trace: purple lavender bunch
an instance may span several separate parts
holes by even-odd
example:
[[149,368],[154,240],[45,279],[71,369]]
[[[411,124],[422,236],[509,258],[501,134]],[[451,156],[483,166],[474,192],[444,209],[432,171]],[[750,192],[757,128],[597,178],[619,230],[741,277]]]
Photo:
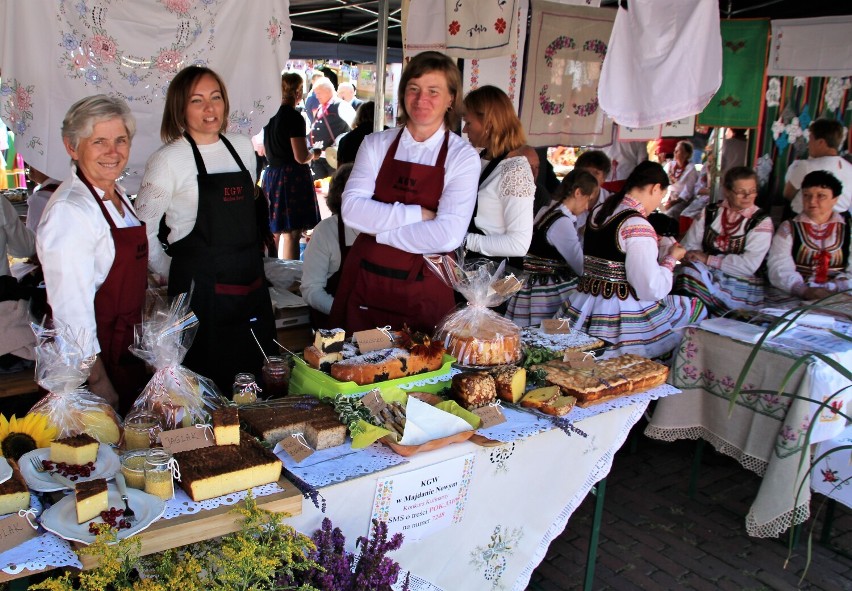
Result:
[[340,529],[336,527],[332,528],[332,521],[327,517],[322,520],[321,528],[313,534],[312,539],[316,546],[316,550],[310,557],[323,567],[324,571],[313,569],[307,573],[306,583],[313,585],[324,591],[346,591],[350,589],[353,577],[352,569],[353,555],[345,551],[345,538]]
[[[397,550],[402,546],[403,534],[397,533],[388,541],[388,528],[384,521],[372,520],[373,528],[370,539],[361,536],[356,541],[356,546],[362,549],[355,567],[355,578],[352,591],[390,591],[391,587],[397,580],[400,570],[399,564],[384,555],[391,551]],[[403,589],[408,589],[408,577]]]

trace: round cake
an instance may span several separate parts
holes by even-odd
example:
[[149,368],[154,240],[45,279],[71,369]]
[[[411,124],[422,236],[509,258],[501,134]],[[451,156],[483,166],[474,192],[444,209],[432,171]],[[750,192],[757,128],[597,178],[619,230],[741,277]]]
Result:
[[509,364],[513,364],[519,361],[521,356],[520,337],[519,333],[484,333],[478,329],[476,336],[467,331],[461,331],[457,333],[446,333],[444,343],[448,353],[456,358],[458,363],[465,366],[491,366]]

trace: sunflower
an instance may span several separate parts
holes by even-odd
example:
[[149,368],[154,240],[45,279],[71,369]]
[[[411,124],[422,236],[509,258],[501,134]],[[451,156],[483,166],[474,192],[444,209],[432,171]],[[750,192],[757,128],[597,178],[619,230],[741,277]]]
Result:
[[57,428],[48,425],[47,416],[39,413],[32,413],[19,420],[13,415],[9,421],[4,416],[0,414],[0,455],[7,458],[11,458],[16,461],[24,454],[34,449],[48,447],[51,441],[57,437]]

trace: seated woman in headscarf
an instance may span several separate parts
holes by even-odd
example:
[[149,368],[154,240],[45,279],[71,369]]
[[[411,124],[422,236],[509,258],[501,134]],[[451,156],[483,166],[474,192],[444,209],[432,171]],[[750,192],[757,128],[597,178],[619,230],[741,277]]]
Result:
[[842,191],[842,184],[833,174],[821,170],[808,173],[802,181],[803,211],[791,220],[782,222],[772,241],[767,260],[769,279],[773,286],[804,300],[821,299],[852,287],[852,270],[850,266],[850,217],[847,212],[839,213],[832,211]]
[[659,164],[647,161],[638,165],[627,179],[622,190],[612,195],[590,213],[585,232],[583,274],[576,288],[570,291],[559,315],[569,318],[571,327],[614,344],[611,352],[616,355],[632,353],[651,358],[668,354],[679,344],[682,335],[674,330],[704,317],[705,311],[700,301],[688,297],[668,295],[672,287],[674,265],[687,253],[683,247],[672,241],[661,251],[658,235],[645,217],[659,206],[668,185],[668,177]]
[[755,205],[757,193],[757,175],[752,168],[740,166],[728,170],[723,181],[725,200],[719,204],[709,205],[697,218],[682,241],[687,253],[684,260],[688,263],[679,267],[675,280],[675,293],[699,297],[706,305],[711,315],[721,315],[732,309],[754,307],[762,303],[764,298],[764,281],[756,273],[766,257],[772,238],[773,226],[768,214]]

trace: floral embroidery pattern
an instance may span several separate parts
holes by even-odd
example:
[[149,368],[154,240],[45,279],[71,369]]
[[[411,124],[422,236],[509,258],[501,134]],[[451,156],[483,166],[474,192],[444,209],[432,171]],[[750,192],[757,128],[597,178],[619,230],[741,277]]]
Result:
[[471,65],[470,86],[471,90],[478,88],[479,76],[480,71],[479,66],[479,59],[471,59]]
[[574,39],[570,37],[562,35],[553,40],[547,47],[545,50],[545,61],[548,67],[552,67],[553,58],[558,50],[565,49],[574,49],[576,46]]
[[657,235],[652,226],[644,224],[633,224],[635,225],[623,226],[620,230],[620,234],[623,240],[634,238],[651,238],[657,241]]
[[576,103],[572,103],[573,110],[575,114],[584,117],[594,114],[597,110],[599,105],[597,96],[594,99],[586,103],[581,105],[577,105]]
[[[60,0],[57,17],[61,24],[59,44],[64,51],[59,59],[59,66],[69,78],[80,80],[86,86],[91,86],[122,98],[129,102],[142,101],[149,104],[164,95],[169,82],[176,72],[188,64],[206,65],[205,55],[214,48],[213,37],[214,25],[212,21],[214,6],[219,0],[160,0],[164,10],[181,19],[175,24],[173,41],[168,46],[156,48],[147,55],[132,55],[119,41],[121,35],[113,35],[107,29],[111,0],[103,0],[90,10],[85,1]],[[195,43],[206,30],[208,38],[205,43]],[[135,91],[128,93],[124,84],[117,84],[123,80]]]
[[564,108],[564,102],[558,103],[550,99],[548,94],[549,86],[550,85],[544,84],[539,94],[539,103],[543,112],[548,115],[556,115],[561,113]]
[[489,460],[495,467],[495,473],[503,473],[508,472],[507,462],[513,454],[515,449],[515,443],[511,442],[497,447],[492,450],[489,455]]
[[503,589],[500,579],[505,571],[508,557],[514,553],[514,549],[523,537],[523,530],[519,528],[505,528],[497,524],[487,545],[475,547],[471,554],[470,562],[483,576],[491,584],[491,589]]
[[768,80],[767,90],[765,95],[767,107],[777,107],[780,105],[781,87],[780,79],[776,77],[773,77]]
[[494,23],[494,27],[495,31],[499,34],[503,34],[505,32],[507,25],[506,21],[501,17]]
[[586,51],[590,51],[599,55],[603,61],[607,51],[607,44],[601,40],[597,39],[591,39],[584,42],[582,50]]
[[461,28],[460,24],[459,22],[454,20],[449,25],[448,30],[450,34],[454,36],[458,34]]
[[28,122],[34,118],[32,112],[34,85],[24,86],[16,79],[10,80],[4,80],[0,86],[0,95],[3,101],[2,107],[3,119],[16,134],[24,134],[28,127]]
[[273,16],[270,20],[267,29],[267,36],[273,46],[278,43],[285,32],[285,28],[277,18]]

